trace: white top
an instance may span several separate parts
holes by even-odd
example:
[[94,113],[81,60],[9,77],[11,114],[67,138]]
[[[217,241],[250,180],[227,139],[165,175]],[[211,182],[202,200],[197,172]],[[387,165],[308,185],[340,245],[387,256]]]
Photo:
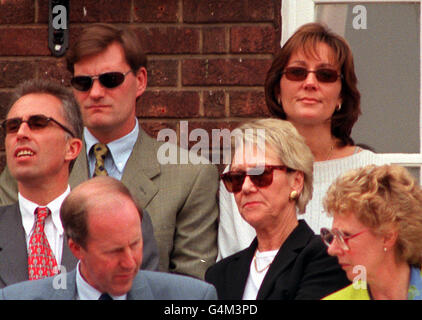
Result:
[[[60,218],[60,208],[63,201],[70,192],[70,187],[68,186],[67,190],[57,198],[45,206],[40,207],[48,207],[52,214],[46,218],[44,231],[58,266],[60,266],[61,262],[63,245],[63,236],[64,232]],[[22,222],[25,232],[27,248],[29,247],[29,240],[35,228],[35,221],[36,221],[34,212],[39,205],[27,199],[18,192],[18,198],[20,213],[21,211]]]
[[256,300],[257,295],[263,281],[270,266],[273,261],[279,250],[280,249],[274,250],[261,252],[257,250],[254,257],[251,262],[249,275],[246,284],[242,299],[245,300]]
[[[359,152],[347,157],[325,161],[314,162],[313,183],[313,195],[311,200],[307,203],[305,215],[298,215],[298,219],[304,219],[315,233],[319,234],[321,228],[326,227],[330,228],[332,224],[332,218],[330,218],[324,213],[322,201],[328,188],[335,179],[340,175],[350,170],[365,166],[371,164],[381,165],[386,163],[381,154],[376,154],[368,150],[363,150]],[[219,196],[220,198],[220,219],[218,235],[218,243],[219,251],[217,261],[239,251],[248,247],[256,235],[255,229],[248,224],[241,216],[238,210],[233,194],[228,192],[223,183],[220,182]],[[227,171],[228,167],[224,170]]]

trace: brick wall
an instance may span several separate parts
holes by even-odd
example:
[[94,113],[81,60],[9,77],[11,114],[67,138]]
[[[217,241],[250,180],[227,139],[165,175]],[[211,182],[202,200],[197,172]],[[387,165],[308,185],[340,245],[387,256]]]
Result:
[[[189,129],[203,128],[209,131],[214,128],[233,128],[241,121],[250,118],[264,117],[268,115],[264,100],[263,85],[265,76],[280,40],[280,0],[74,0],[70,0],[70,46],[81,28],[89,23],[100,22],[115,23],[128,25],[136,31],[148,56],[148,88],[137,104],[137,114],[143,126],[151,135],[156,135],[161,128],[171,128],[179,132],[180,120],[189,120]],[[68,86],[70,75],[66,70],[64,59],[53,57],[48,48],[48,0],[0,0],[0,118],[4,119],[4,107],[7,103],[10,91],[22,80],[32,78],[53,78]],[[1,138],[0,153],[0,171],[4,165],[4,144]]]

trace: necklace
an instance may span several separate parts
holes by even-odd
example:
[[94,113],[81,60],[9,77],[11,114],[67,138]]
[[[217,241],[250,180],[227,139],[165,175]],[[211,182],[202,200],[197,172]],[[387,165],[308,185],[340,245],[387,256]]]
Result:
[[258,268],[256,260],[257,260],[256,257],[256,251],[253,258],[254,265],[256,272],[261,273],[267,269],[269,268],[272,263],[271,261],[267,266],[266,266],[260,270]]

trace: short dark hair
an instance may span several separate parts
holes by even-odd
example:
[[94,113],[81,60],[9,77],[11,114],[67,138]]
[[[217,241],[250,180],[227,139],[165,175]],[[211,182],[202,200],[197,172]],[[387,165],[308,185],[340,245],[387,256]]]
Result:
[[[9,104],[6,110],[6,116],[15,103],[22,97],[31,94],[47,94],[55,97],[61,101],[62,112],[65,120],[69,126],[75,138],[82,139],[83,131],[83,122],[78,102],[76,100],[71,90],[51,80],[39,79],[30,79],[22,82],[15,88],[9,101]],[[71,170],[76,160],[76,158],[69,163],[69,171]]]
[[101,197],[113,197],[120,194],[132,201],[136,206],[142,222],[143,211],[137,200],[133,197],[131,193],[125,185],[120,181],[114,178],[107,176],[98,176],[84,182],[73,189],[63,202],[60,211],[60,216],[66,236],[85,249],[88,236],[88,212],[94,204],[101,200]]
[[84,28],[75,43],[68,51],[66,56],[67,68],[73,75],[74,71],[74,64],[76,63],[85,57],[98,54],[105,50],[110,44],[117,42],[122,46],[125,56],[127,62],[134,74],[142,67],[147,67],[147,60],[146,56],[143,52],[139,39],[133,30],[125,27],[102,23],[95,23]]
[[361,113],[360,104],[360,93],[357,87],[357,79],[354,68],[353,54],[346,40],[328,29],[327,27],[319,23],[310,23],[302,26],[294,33],[276,55],[266,77],[265,84],[265,93],[266,103],[270,111],[276,116],[285,120],[287,117],[282,105],[278,103],[277,98],[280,93],[280,81],[283,71],[292,55],[299,50],[303,50],[307,54],[314,54],[318,43],[325,43],[333,50],[336,58],[341,70],[342,78],[342,87],[341,91],[342,103],[341,109],[334,112],[331,121],[331,131],[332,135],[340,139],[343,145],[355,145],[351,136],[352,128]]

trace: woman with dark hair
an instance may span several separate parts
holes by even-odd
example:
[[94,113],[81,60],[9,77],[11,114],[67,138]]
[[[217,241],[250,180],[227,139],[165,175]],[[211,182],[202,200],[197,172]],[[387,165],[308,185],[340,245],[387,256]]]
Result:
[[[305,139],[314,157],[314,192],[303,217],[316,234],[323,227],[331,227],[332,218],[323,213],[322,199],[331,182],[343,172],[370,164],[382,164],[382,159],[374,153],[356,146],[351,136],[352,128],[360,114],[360,94],[357,88],[357,79],[354,69],[353,55],[347,41],[318,22],[301,26],[284,45],[276,56],[267,74],[265,85],[266,102],[270,111],[277,117],[291,122]],[[248,246],[256,233],[240,216],[233,197],[220,183],[220,201],[219,250],[219,260]]]

